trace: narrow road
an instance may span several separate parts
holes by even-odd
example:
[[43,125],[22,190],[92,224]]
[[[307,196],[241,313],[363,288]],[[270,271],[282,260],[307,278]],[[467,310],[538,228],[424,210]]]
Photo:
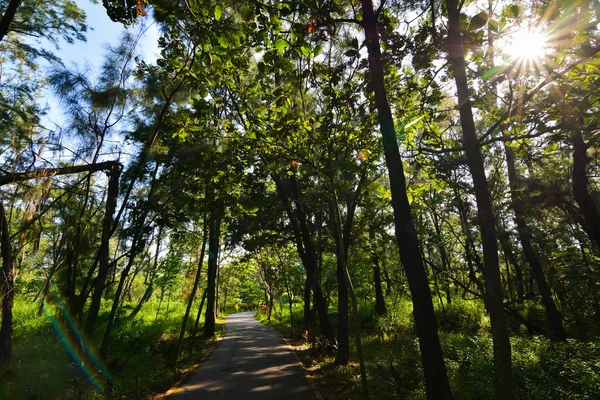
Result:
[[188,399],[211,400],[220,399],[263,400],[274,399],[293,400],[297,399],[312,400],[316,398],[305,377],[303,371],[294,355],[283,345],[281,339],[272,329],[261,324],[254,319],[254,311],[228,315],[226,322],[226,336],[209,358],[169,399]]

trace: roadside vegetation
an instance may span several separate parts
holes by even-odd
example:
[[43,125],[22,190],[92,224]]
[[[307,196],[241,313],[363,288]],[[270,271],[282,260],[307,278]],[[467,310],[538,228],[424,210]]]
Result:
[[[563,343],[556,343],[542,336],[523,336],[516,325],[511,340],[516,387],[516,397],[522,399],[595,399],[600,387],[600,347],[597,341],[583,342],[571,339]],[[365,305],[360,314],[364,353],[369,379],[369,391],[374,399],[426,399],[423,378],[419,365],[419,350],[410,303],[405,300],[387,304],[390,313],[380,318],[371,305]],[[440,338],[444,351],[450,382],[456,399],[482,399],[493,398],[491,384],[493,380],[492,347],[489,322],[482,307],[473,308],[472,303],[459,301],[448,310],[435,309],[440,321]],[[335,364],[335,354],[328,354],[319,343],[308,339],[304,332],[295,330],[290,338],[290,313],[285,308],[267,320],[268,312],[262,311],[256,316],[259,321],[275,329],[294,350],[325,399],[362,399],[359,365],[356,356],[351,356],[348,365],[341,367]],[[294,319],[301,319],[301,304],[294,304]],[[356,354],[354,347],[350,353]]]
[[[174,368],[171,359],[176,347],[185,305],[180,301],[173,301],[168,305],[164,302],[159,309],[159,299],[150,302],[134,319],[124,320],[116,326],[115,333],[117,339],[111,351],[112,357],[107,364],[103,362],[93,366],[95,370],[83,371],[78,364],[82,362],[75,352],[71,352],[66,349],[77,344],[70,342],[67,322],[48,317],[61,314],[51,309],[39,315],[39,304],[24,299],[16,302],[14,312],[13,366],[9,374],[4,375],[0,387],[0,399],[86,399],[109,398],[152,398],[168,391],[173,385],[192,371],[208,356],[224,332],[224,312],[217,321],[216,336],[206,339],[201,336],[196,339],[193,353],[188,350],[189,341],[185,341],[180,360]],[[109,308],[101,310],[99,321],[103,324],[108,316]],[[123,313],[130,311],[135,304],[124,303]],[[105,373],[100,373],[99,368],[105,368]]]

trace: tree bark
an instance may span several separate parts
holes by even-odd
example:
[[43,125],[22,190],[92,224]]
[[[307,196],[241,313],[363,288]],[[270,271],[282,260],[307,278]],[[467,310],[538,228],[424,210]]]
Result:
[[9,31],[10,25],[14,19],[17,11],[23,0],[11,0],[0,22],[0,42],[2,41]]
[[523,272],[521,267],[518,262],[516,257],[513,251],[511,244],[509,240],[508,233],[501,228],[498,228],[498,237],[502,248],[505,254],[508,261],[507,268],[512,265],[515,271],[515,286],[517,297],[517,302],[522,303],[524,299]]
[[[143,233],[143,228],[145,227],[147,215],[147,208],[144,208],[135,223],[135,231],[127,264],[121,273],[117,288],[113,298],[113,302],[105,330],[102,342],[100,348],[100,354],[105,360],[108,354],[108,349],[111,333],[117,312],[121,302],[121,296],[125,282],[134,263],[136,255],[144,248],[145,244]],[[147,199],[152,199],[154,191],[159,164],[157,164],[155,168],[153,177]]]
[[573,168],[572,181],[574,197],[584,217],[585,223],[585,230],[588,234],[590,238],[596,245],[600,247],[600,213],[589,191],[588,186],[589,181],[586,170],[588,161],[587,150],[588,146],[584,141],[581,131],[577,131],[573,137]]
[[282,276],[288,297],[288,303],[290,315],[290,338],[294,337],[293,336],[294,329],[293,306],[292,302],[293,300],[293,295],[291,291],[290,286],[288,282],[287,275],[285,270],[285,266],[277,248],[275,244],[275,252],[278,258]]
[[378,256],[372,255],[371,260],[372,258],[373,266],[374,282],[376,302],[375,303],[375,310],[380,317],[386,313],[386,309],[384,297],[382,287],[381,273],[381,269],[379,265],[379,261]]
[[[204,256],[207,239],[207,203],[205,199],[204,209],[203,224],[203,237],[201,250],[196,273],[191,293],[188,302],[182,323],[182,327],[180,333],[177,344],[177,349],[175,353],[173,363],[175,364],[180,354],[186,327],[187,327],[187,322],[189,315],[196,293],[200,279]],[[205,197],[206,200],[206,194]]]
[[201,315],[206,298],[207,292],[206,288],[205,287],[202,297],[195,321],[195,322],[192,333],[190,339],[188,351],[193,354],[196,337],[198,331],[199,323]]
[[[562,320],[562,316],[557,307],[544,274],[541,262],[532,244],[532,234],[525,217],[526,214],[523,201],[520,196],[519,183],[515,165],[514,153],[512,149],[504,142],[506,160],[511,198],[511,206],[515,216],[515,220],[520,241],[526,258],[531,268],[532,273],[539,290],[545,310],[549,328],[550,338],[562,341],[566,340],[566,333],[563,327]],[[504,131],[502,133],[504,137]]]
[[160,244],[162,236],[163,228],[164,227],[160,226],[157,235],[157,243],[155,252],[153,260],[153,265],[152,270],[149,274],[151,278],[147,284],[148,285],[142,297],[138,303],[135,308],[127,318],[129,319],[133,319],[141,309],[143,305],[151,298],[153,292],[154,286],[154,280],[152,271],[156,271],[158,266],[158,258],[160,250]]
[[209,255],[207,275],[207,307],[205,315],[204,332],[204,337],[210,337],[214,336],[215,330],[215,308],[216,286],[217,265],[220,242],[220,232],[223,209],[223,202],[218,198],[217,203],[211,213],[209,225],[210,232],[209,241]]
[[336,267],[338,298],[337,302],[338,316],[338,323],[337,342],[338,348],[335,363],[338,365],[346,365],[349,360],[349,306],[348,287],[346,277],[346,255],[344,249],[344,243],[341,231],[342,229],[337,201],[333,198],[337,195],[334,193],[330,202],[331,226],[335,244],[336,252]]
[[490,195],[481,152],[476,132],[469,95],[469,91],[459,17],[459,12],[457,0],[446,0],[449,29],[448,37],[449,59],[452,66],[457,88],[460,117],[463,134],[463,145],[467,158],[467,164],[472,175],[478,212],[479,223],[482,239],[484,258],[484,273],[486,289],[485,302],[490,315],[494,355],[495,377],[495,394],[497,400],[514,398],[512,378],[511,355],[511,347],[508,332],[507,321],[503,305],[503,294],[499,269],[498,248],[495,224]]
[[375,100],[383,143],[387,168],[389,176],[394,214],[396,237],[400,251],[401,260],[405,270],[414,306],[414,316],[418,334],[425,380],[427,398],[436,400],[452,398],[443,355],[437,331],[437,323],[423,261],[419,251],[420,245],[412,218],[406,190],[406,184],[395,131],[393,119],[384,83],[384,73],[376,16],[373,9],[372,0],[361,0],[363,15],[363,24],[367,46],[371,81],[375,95]]
[[1,311],[2,317],[0,328],[0,370],[9,368],[12,354],[12,328],[13,316],[12,311],[14,299],[14,292],[15,276],[12,257],[8,223],[5,212],[4,206],[0,201],[0,247],[2,262],[2,272],[0,284],[0,289],[2,309]]
[[103,222],[100,248],[98,252],[98,262],[99,266],[91,302],[87,317],[85,323],[83,330],[90,340],[93,336],[96,325],[103,291],[105,287],[107,275],[109,271],[110,263],[109,243],[110,239],[113,220],[113,215],[115,211],[119,188],[119,182],[120,170],[119,166],[113,163],[109,173],[109,181],[105,212]]
[[116,161],[108,161],[104,162],[84,165],[77,165],[59,168],[43,168],[28,172],[19,172],[7,174],[0,176],[0,187],[11,183],[22,182],[31,179],[36,179],[85,172],[95,172],[103,170],[108,171],[113,171],[119,163]]
[[[293,229],[297,249],[307,275],[305,283],[305,300],[309,297],[307,292],[311,287],[313,291],[314,302],[317,312],[321,331],[327,341],[332,344],[336,343],[335,338],[329,317],[327,311],[327,305],[316,275],[317,267],[318,266],[316,249],[313,242],[308,224],[308,217],[303,205],[299,198],[300,195],[297,181],[294,175],[290,176],[290,182],[291,188],[290,192],[295,208],[293,211],[288,198],[288,194],[284,188],[281,181],[278,177],[273,175],[272,177],[276,184],[281,198],[285,205],[287,214]],[[304,323],[305,329],[309,329],[311,320],[310,313],[310,302],[305,301],[304,308]]]

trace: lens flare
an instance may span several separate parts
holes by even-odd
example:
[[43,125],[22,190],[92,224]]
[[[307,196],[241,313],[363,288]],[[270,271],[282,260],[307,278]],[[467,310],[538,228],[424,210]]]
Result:
[[[52,292],[52,299],[45,298],[46,305],[44,309],[53,329],[70,356],[72,360],[78,367],[97,392],[103,393],[103,388],[98,379],[100,374],[113,387],[120,391],[123,390],[121,386],[112,376],[98,359],[70,316],[58,291],[51,280],[50,285]],[[65,323],[58,321],[56,317],[58,311]],[[51,311],[50,306],[53,302],[58,310]]]

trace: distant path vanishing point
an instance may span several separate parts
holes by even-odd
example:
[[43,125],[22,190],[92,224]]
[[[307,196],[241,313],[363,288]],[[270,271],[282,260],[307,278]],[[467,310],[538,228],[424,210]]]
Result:
[[309,385],[295,356],[285,347],[277,334],[270,328],[265,326],[254,319],[254,312],[245,312],[229,315],[226,320],[226,336],[204,364],[168,398],[182,400],[200,399],[205,400],[225,399],[258,400],[280,399],[285,400],[315,400],[316,396]]

